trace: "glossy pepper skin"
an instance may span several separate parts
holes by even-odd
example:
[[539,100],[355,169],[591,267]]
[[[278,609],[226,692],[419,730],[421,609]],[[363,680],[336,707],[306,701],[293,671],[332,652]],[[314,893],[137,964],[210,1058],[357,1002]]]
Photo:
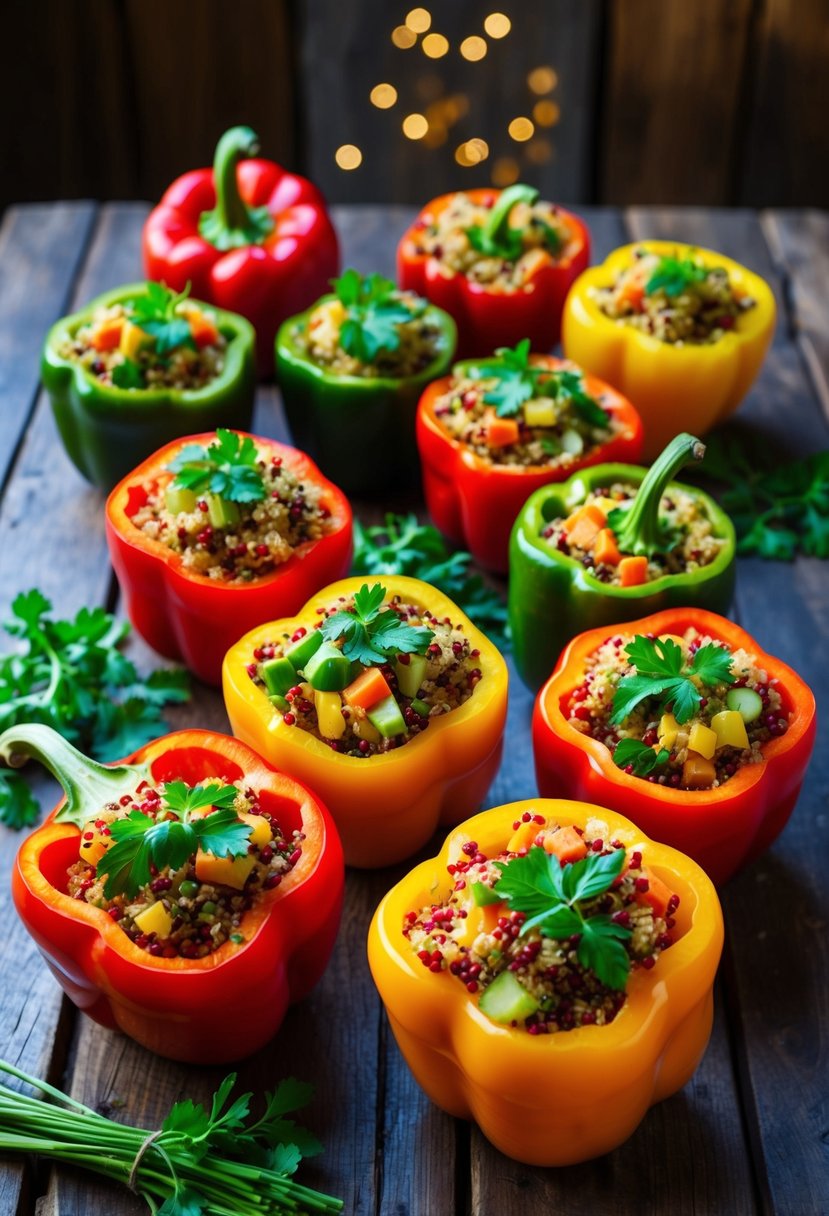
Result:
[[557,550],[541,536],[546,525],[553,519],[569,516],[592,492],[619,483],[640,486],[648,475],[646,468],[619,464],[598,465],[556,486],[545,487],[531,496],[518,515],[510,539],[509,585],[508,606],[513,658],[523,681],[535,691],[550,675],[564,645],[584,629],[608,628],[650,612],[671,608],[696,606],[723,613],[727,611],[732,599],[736,572],[736,541],[731,520],[709,496],[698,489],[672,481],[667,485],[694,497],[712,524],[712,535],[725,541],[714,561],[698,569],[627,587],[604,584],[575,558]]
[[[624,393],[640,413],[645,427],[644,459],[651,460],[678,431],[686,430],[702,436],[736,409],[756,378],[773,335],[776,309],[773,293],[766,281],[740,264],[716,252],[671,241],[649,240],[617,248],[603,264],[585,271],[574,284],[568,296],[562,320],[562,343],[565,354]],[[703,265],[725,267],[733,284],[756,300],[755,306],[740,316],[734,329],[712,344],[669,344],[604,314],[591,294],[596,288],[612,286],[618,275],[632,263],[636,249],[643,249],[664,256],[699,259]]]
[[[118,1029],[159,1055],[192,1063],[215,1064],[248,1056],[265,1044],[280,1027],[288,1005],[302,999],[318,981],[331,954],[339,922],[344,880],[342,853],[336,829],[325,806],[302,785],[275,770],[242,742],[203,729],[173,733],[140,749],[126,762],[146,768],[148,781],[184,780],[192,784],[211,779],[245,780],[286,830],[299,829],[305,833],[300,859],[278,888],[263,893],[241,920],[242,944],[228,941],[203,959],[155,957],[136,946],[106,911],[66,894],[66,869],[77,860],[81,829],[72,822],[60,822],[65,798],[19,849],[12,876],[12,893],[18,912],[59,983],[76,1006],[102,1025]],[[94,765],[69,791],[75,805],[91,818],[110,790],[123,768]],[[16,765],[32,754],[58,773],[61,751],[41,752],[35,727],[21,725],[0,735],[0,755]]]
[[317,587],[348,570],[352,551],[352,513],[343,492],[326,480],[306,454],[276,441],[253,436],[258,448],[279,459],[302,479],[322,487],[321,504],[329,509],[331,530],[318,540],[307,541],[297,547],[291,557],[271,573],[244,584],[221,582],[185,569],[181,557],[162,543],[146,536],[131,520],[147,498],[141,485],[158,477],[186,444],[208,445],[215,436],[209,433],[190,436],[165,446],[123,479],[110,494],[106,506],[106,534],[111,558],[125,600],[127,613],[134,627],[155,650],[166,657],[180,660],[205,683],[219,685],[224,652],[247,630],[281,612],[294,612]]
[[[373,919],[368,936],[369,964],[400,1050],[419,1084],[433,1102],[453,1116],[475,1120],[486,1137],[503,1153],[525,1163],[544,1166],[574,1164],[611,1151],[630,1136],[652,1105],[681,1089],[692,1076],[709,1040],[713,1011],[712,987],[723,941],[722,915],[714,888],[697,865],[673,849],[646,838],[623,816],[586,803],[536,798],[482,812],[450,833],[439,855],[418,865],[384,897]],[[583,826],[594,815],[608,823],[613,837],[635,844],[647,865],[680,897],[674,944],[660,956],[654,969],[631,971],[625,1003],[611,1024],[586,1026],[550,1035],[529,1035],[525,1030],[492,1022],[478,1007],[478,999],[447,971],[433,973],[423,966],[401,931],[406,913],[439,901],[449,895],[454,879],[447,874],[446,865],[464,859],[461,846],[472,839],[490,857],[505,849],[515,821],[527,810],[561,824]]]
[[97,297],[81,311],[61,319],[49,331],[42,354],[41,375],[67,455],[82,475],[95,486],[107,492],[141,459],[145,458],[163,444],[194,431],[222,426],[248,428],[251,424],[256,384],[254,360],[255,333],[244,317],[206,306],[215,311],[217,326],[227,341],[222,372],[208,384],[196,390],[159,389],[155,390],[131,390],[103,384],[79,363],[60,355],[60,347],[90,322],[97,309],[133,300],[147,293],[144,283],[123,286]]
[[420,394],[431,381],[446,374],[455,352],[456,328],[450,315],[430,305],[423,315],[439,329],[439,344],[433,361],[419,374],[402,378],[375,378],[338,374],[313,361],[297,341],[297,332],[303,331],[314,308],[337,297],[328,294],[306,312],[283,323],[276,337],[276,374],[293,440],[316,459],[325,473],[350,494],[369,496],[418,482],[418,460],[415,439],[415,414]]
[[[557,209],[570,231],[570,241],[562,257],[550,256],[534,273],[527,284],[514,290],[505,291],[472,281],[462,274],[450,271],[437,260],[418,252],[416,241],[418,231],[432,223],[456,196],[455,192],[436,198],[425,207],[400,241],[397,254],[398,280],[401,288],[414,291],[453,316],[458,328],[458,358],[488,355],[499,346],[513,346],[529,336],[533,350],[546,351],[559,342],[562,311],[568,291],[577,277],[589,264],[590,239],[587,227],[577,216],[561,208]],[[497,189],[481,188],[463,191],[475,203],[494,208],[503,192]]]
[[[436,402],[450,390],[451,376],[431,383],[422,396],[417,411],[417,442],[422,465],[424,494],[428,511],[437,527],[450,539],[468,549],[482,566],[502,573],[507,571],[511,527],[528,496],[541,487],[563,479],[566,473],[614,460],[639,460],[642,446],[642,424],[635,410],[625,398],[594,376],[584,375],[585,391],[598,400],[622,428],[607,442],[589,450],[564,468],[498,465],[477,455],[472,449],[449,434],[435,413]],[[532,355],[532,363],[554,369],[577,370],[571,362],[546,355]],[[453,373],[463,377],[469,367],[486,367],[487,360],[473,359],[454,365]]]
[[226,132],[217,146],[213,168],[190,171],[173,182],[147,220],[143,232],[143,255],[146,275],[180,292],[189,281],[194,295],[246,316],[256,330],[259,375],[272,375],[274,338],[281,321],[305,308],[324,291],[339,268],[339,244],[322,195],[308,179],[287,172],[275,162],[256,158],[258,139],[248,127],[235,127]]
[[497,772],[500,761],[507,700],[507,669],[501,654],[452,602],[434,587],[413,578],[388,576],[382,580],[389,596],[397,595],[461,626],[474,647],[481,651],[477,663],[483,675],[470,698],[462,706],[431,722],[424,732],[395,750],[363,759],[337,753],[306,731],[284,723],[281,714],[274,710],[262,688],[256,686],[246,672],[255,648],[303,626],[308,630],[321,619],[315,608],[352,595],[366,582],[363,577],[345,579],[319,591],[293,619],[275,621],[249,632],[227,654],[223,669],[224,701],[234,734],[262,752],[275,765],[302,780],[312,781],[335,817],[348,865],[369,868],[391,865],[411,855],[427,841],[439,825],[454,824],[479,806]]
[[[712,612],[689,607],[665,610],[609,631],[605,626],[578,635],[562,654],[553,674],[537,695],[531,730],[539,791],[595,801],[631,818],[641,830],[692,856],[719,887],[768,848],[784,828],[795,805],[814,744],[816,728],[815,701],[811,690],[790,667],[763,651],[753,638],[731,621]],[[790,721],[786,733],[763,744],[763,763],[745,765],[722,786],[706,790],[679,790],[628,774],[614,764],[610,752],[602,743],[578,732],[565,719],[571,693],[582,683],[585,659],[611,635],[621,636],[625,644],[638,634],[681,634],[691,626],[733,650],[744,648],[775,681]]]

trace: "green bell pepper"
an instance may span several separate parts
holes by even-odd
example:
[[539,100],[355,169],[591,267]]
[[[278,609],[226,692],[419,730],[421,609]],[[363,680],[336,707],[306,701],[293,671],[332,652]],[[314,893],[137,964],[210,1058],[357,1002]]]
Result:
[[147,284],[140,283],[119,287],[96,298],[81,311],[61,319],[49,330],[42,353],[41,378],[50,398],[59,433],[70,460],[87,480],[106,492],[157,449],[174,440],[195,433],[213,431],[218,425],[248,431],[251,423],[256,384],[254,328],[245,319],[196,300],[191,302],[214,315],[217,328],[226,341],[222,371],[203,387],[191,390],[130,388],[105,383],[78,361],[61,352],[81,328],[91,323],[96,310],[135,300],[147,294]]
[[422,315],[436,327],[439,333],[436,356],[423,370],[412,376],[375,378],[340,374],[313,361],[298,340],[315,308],[338,297],[330,295],[322,297],[311,309],[284,322],[276,336],[276,376],[294,443],[310,454],[325,474],[349,494],[374,496],[392,489],[414,487],[419,481],[420,467],[415,438],[415,412],[425,386],[448,372],[454,356],[457,333],[455,323],[447,313],[429,304]]
[[[694,606],[725,614],[732,600],[735,578],[736,543],[733,523],[711,497],[696,488],[670,480],[690,458],[700,459],[705,447],[691,435],[677,435],[650,469],[624,464],[604,464],[591,467],[562,483],[545,486],[530,496],[516,520],[510,540],[508,611],[514,661],[521,677],[530,688],[537,689],[549,677],[564,646],[580,632],[604,626],[610,627],[669,608]],[[672,488],[693,496],[712,524],[712,535],[725,541],[712,563],[687,572],[670,574],[633,586],[608,585],[586,569],[578,559],[559,550],[542,535],[552,519],[566,518],[595,491],[618,483],[639,485],[632,504],[614,529],[618,548],[625,555],[651,556],[669,549],[673,541],[658,513],[662,496]]]

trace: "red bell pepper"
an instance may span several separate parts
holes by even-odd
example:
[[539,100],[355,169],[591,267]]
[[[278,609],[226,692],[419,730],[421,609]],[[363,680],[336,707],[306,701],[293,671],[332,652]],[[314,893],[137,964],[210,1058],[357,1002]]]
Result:
[[321,505],[330,510],[329,531],[318,540],[307,541],[297,547],[291,557],[271,573],[245,583],[224,583],[185,569],[180,554],[144,534],[131,520],[147,499],[144,483],[153,481],[168,467],[176,454],[189,444],[206,444],[215,436],[204,434],[179,439],[159,449],[114,488],[106,503],[106,532],[111,558],[125,600],[127,613],[135,628],[154,649],[166,657],[183,661],[193,673],[208,684],[219,685],[224,654],[245,633],[270,619],[294,615],[317,590],[347,573],[352,554],[352,513],[347,499],[303,452],[272,440],[254,436],[257,446],[278,458],[301,479],[322,487]]
[[[816,735],[815,699],[809,688],[791,668],[763,651],[749,634],[727,619],[700,608],[669,609],[620,626],[611,634],[606,626],[579,634],[564,650],[553,673],[536,698],[532,729],[536,771],[540,794],[593,802],[627,816],[645,833],[685,853],[701,865],[719,886],[769,847],[784,828],[797,800]],[[603,743],[575,729],[567,719],[571,694],[582,684],[586,658],[613,635],[629,641],[636,635],[681,635],[691,626],[732,650],[745,649],[774,680],[789,719],[785,733],[763,744],[763,762],[744,765],[721,786],[699,790],[675,789],[628,773],[614,763],[611,752]]]
[[[500,346],[514,346],[524,338],[530,337],[532,350],[547,351],[559,342],[563,304],[571,285],[589,263],[590,241],[588,228],[577,216],[561,208],[556,209],[570,233],[569,245],[559,254],[546,254],[525,285],[509,291],[473,281],[462,274],[450,270],[436,258],[421,251],[417,235],[448,207],[455,195],[447,194],[435,199],[425,207],[399,243],[397,255],[398,278],[401,288],[414,291],[451,315],[458,328],[457,358],[488,355]],[[491,188],[474,189],[463,192],[473,203],[494,209],[501,198],[511,205],[514,191],[528,188],[515,186],[503,191]]]
[[[261,1048],[279,1028],[289,1004],[302,999],[319,980],[333,948],[340,916],[344,881],[343,856],[338,834],[325,806],[301,784],[275,770],[246,745],[228,736],[200,730],[181,731],[147,744],[120,766],[103,766],[86,759],[49,727],[22,724],[0,735],[0,757],[17,766],[30,755],[42,761],[64,784],[67,796],[20,848],[12,876],[12,892],[17,910],[59,983],[76,1006],[102,1025],[119,1029],[149,1049],[173,1059],[210,1065],[242,1058]],[[301,830],[305,835],[299,860],[278,887],[262,893],[241,920],[242,943],[229,940],[201,959],[157,957],[138,947],[105,910],[67,894],[67,869],[78,859],[81,825],[105,804],[137,786],[142,778],[155,782],[182,780],[191,785],[213,778],[244,783],[257,793],[260,806],[277,818],[284,831]]]
[[217,146],[213,168],[190,171],[173,182],[147,220],[143,232],[143,253],[146,276],[181,292],[189,282],[194,296],[246,317],[256,329],[258,363],[261,376],[273,374],[275,333],[285,319],[305,309],[328,289],[329,281],[339,270],[338,240],[321,193],[308,179],[288,173],[275,162],[255,158],[259,140],[249,127],[235,127],[225,132]]
[[[481,565],[499,572],[507,571],[509,539],[513,524],[529,495],[542,486],[562,481],[584,468],[611,461],[638,462],[644,438],[641,421],[630,403],[601,380],[585,374],[584,388],[622,427],[607,443],[592,448],[566,465],[533,467],[500,464],[484,459],[449,433],[435,413],[435,404],[451,388],[451,376],[434,381],[421,396],[416,418],[416,435],[422,465],[424,493],[428,510],[437,527],[449,538],[469,550]],[[533,355],[531,363],[557,369],[577,370],[572,363],[548,355]]]

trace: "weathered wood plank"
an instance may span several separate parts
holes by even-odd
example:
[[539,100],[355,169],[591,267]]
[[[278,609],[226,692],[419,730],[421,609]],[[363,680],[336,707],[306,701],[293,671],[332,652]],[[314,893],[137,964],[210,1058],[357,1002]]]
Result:
[[[829,1210],[829,1179],[825,1167],[829,1065],[829,951],[825,931],[829,910],[821,842],[829,787],[829,763],[825,747],[817,747],[793,819],[771,851],[725,888],[723,899],[730,950],[726,993],[733,1020],[749,1136],[754,1148],[754,1165],[766,1209],[780,1213]],[[792,665],[815,689],[821,715],[829,709],[829,623],[826,612],[827,584],[826,565],[803,557],[787,568],[755,559],[740,561],[736,605],[737,618],[759,644]],[[759,378],[737,417],[773,450],[801,455],[829,446],[829,426],[793,344],[777,341]],[[696,240],[747,263],[773,281],[778,277],[756,217],[734,227],[732,214],[713,211],[696,215]],[[673,213],[631,212],[630,225],[636,237],[658,230],[681,239],[690,218],[682,211]],[[784,335],[792,319],[783,315],[780,327]]]

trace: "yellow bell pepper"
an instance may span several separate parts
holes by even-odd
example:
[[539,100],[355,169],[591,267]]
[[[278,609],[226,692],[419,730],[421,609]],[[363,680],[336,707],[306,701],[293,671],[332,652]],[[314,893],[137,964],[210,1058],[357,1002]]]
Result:
[[[418,865],[387,894],[376,911],[368,936],[369,964],[398,1044],[418,1083],[435,1103],[453,1116],[474,1119],[488,1139],[503,1153],[531,1165],[575,1164],[614,1149],[632,1134],[650,1106],[680,1090],[691,1077],[708,1044],[713,1014],[712,988],[723,942],[722,915],[714,887],[700,867],[678,851],[648,839],[626,818],[586,803],[538,798],[501,807],[479,814],[451,832],[439,855]],[[626,1001],[611,1024],[586,1026],[545,1036],[493,1022],[480,1010],[477,998],[446,970],[434,973],[423,966],[401,930],[407,913],[448,897],[455,880],[445,867],[463,859],[462,846],[473,839],[488,857],[504,850],[515,822],[528,810],[564,825],[584,825],[594,815],[607,823],[612,837],[641,852],[645,868],[680,897],[672,947],[661,954],[654,969],[631,971]],[[477,909],[468,904],[468,916],[493,917],[492,905]]]
[[[773,335],[776,310],[773,292],[764,280],[740,264],[716,252],[671,241],[646,240],[618,248],[602,264],[581,273],[568,294],[563,315],[562,336],[564,354],[592,374],[605,380],[630,400],[642,418],[645,429],[645,460],[652,460],[678,432],[685,430],[701,436],[736,409],[755,379]],[[615,321],[603,313],[593,295],[595,288],[608,288],[633,261],[634,251],[643,249],[663,256],[694,258],[703,264],[726,268],[733,287],[750,295],[756,304],[738,317],[734,328],[712,344],[669,344],[635,327]]]
[[[429,722],[429,728],[397,749],[363,758],[338,753],[307,731],[286,724],[270,702],[265,691],[250,679],[247,669],[255,649],[303,626],[310,628],[320,621],[316,608],[353,595],[367,580],[363,577],[346,578],[320,590],[294,618],[268,622],[247,633],[226,654],[223,666],[223,691],[233,734],[255,747],[272,765],[311,787],[327,805],[337,824],[348,864],[363,867],[387,866],[410,856],[427,841],[439,825],[452,826],[479,807],[499,767],[506,714],[508,677],[506,665],[498,650],[448,598],[431,585],[412,578],[388,576],[382,580],[389,597],[397,595],[461,626],[472,646],[481,652],[475,662],[483,675],[468,700],[458,708]],[[368,735],[361,723],[361,737]]]

